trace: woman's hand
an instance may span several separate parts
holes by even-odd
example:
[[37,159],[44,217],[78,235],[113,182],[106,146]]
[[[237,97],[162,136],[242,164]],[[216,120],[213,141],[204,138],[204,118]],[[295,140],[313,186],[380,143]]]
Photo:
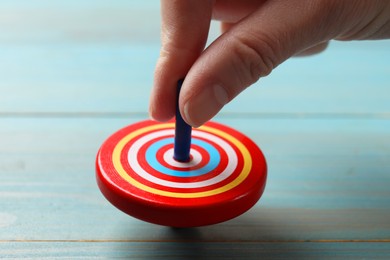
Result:
[[[384,39],[390,37],[390,1],[384,0],[233,0],[162,0],[162,47],[156,68],[153,88],[150,103],[150,116],[159,121],[167,121],[175,115],[176,86],[179,79],[185,78],[179,100],[179,107],[185,121],[195,127],[200,126],[219,112],[221,108],[258,79],[269,74],[277,66],[292,56],[317,53],[326,48],[328,41],[333,39],[344,40]],[[222,35],[205,50],[211,18],[221,21]]]

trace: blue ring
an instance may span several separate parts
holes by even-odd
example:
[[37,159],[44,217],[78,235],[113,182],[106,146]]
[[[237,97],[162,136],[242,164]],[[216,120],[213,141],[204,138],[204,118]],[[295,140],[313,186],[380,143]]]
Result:
[[201,168],[193,170],[186,171],[182,171],[170,169],[162,165],[158,162],[157,157],[157,153],[163,146],[174,143],[174,138],[166,138],[152,144],[147,150],[145,156],[146,160],[153,169],[167,175],[179,177],[190,177],[199,176],[210,172],[215,169],[218,165],[220,161],[220,157],[219,153],[216,148],[204,141],[192,137],[192,143],[197,145],[201,147],[207,151],[210,157],[208,164]]

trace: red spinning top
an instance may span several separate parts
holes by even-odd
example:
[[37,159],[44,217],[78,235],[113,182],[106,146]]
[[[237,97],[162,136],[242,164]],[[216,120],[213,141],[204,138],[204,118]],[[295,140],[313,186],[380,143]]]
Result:
[[[188,125],[183,129],[181,116],[177,114],[177,127],[175,136],[175,122],[159,123],[149,120],[143,121],[126,127],[113,134],[104,142],[97,155],[96,164],[97,181],[100,189],[106,198],[115,206],[129,215],[145,221],[157,224],[175,227],[190,227],[207,225],[222,222],[238,216],[252,207],[260,198],[265,187],[267,170],[265,158],[255,143],[241,133],[229,127],[213,122],[209,122],[199,128],[191,130]],[[190,138],[185,137],[189,134]]]

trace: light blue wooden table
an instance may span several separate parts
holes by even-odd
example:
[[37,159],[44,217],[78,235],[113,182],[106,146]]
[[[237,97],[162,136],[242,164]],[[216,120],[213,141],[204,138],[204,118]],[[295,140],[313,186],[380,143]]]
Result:
[[[268,160],[269,176],[265,193],[253,209],[234,220],[208,227],[177,230],[141,222],[120,212],[104,199],[96,185],[94,162],[96,153],[103,140],[119,128],[147,117],[148,98],[152,81],[154,64],[159,52],[159,4],[155,1],[107,1],[0,0],[0,258],[108,258],[119,257],[133,259],[249,259],[324,258],[355,259],[390,258],[390,41],[370,42],[332,43],[326,53],[311,58],[293,59],[278,67],[271,76],[261,80],[224,109],[216,120],[240,130],[252,138],[263,150]],[[211,38],[216,37],[217,26],[213,25]]]

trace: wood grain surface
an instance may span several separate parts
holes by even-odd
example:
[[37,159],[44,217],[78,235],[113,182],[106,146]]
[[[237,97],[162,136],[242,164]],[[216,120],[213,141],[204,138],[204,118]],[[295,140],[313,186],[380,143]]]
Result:
[[[153,1],[91,1],[7,0],[0,3],[0,258],[54,258],[199,259],[389,259],[390,252],[390,41],[341,43],[333,42],[325,53],[313,57],[292,59],[279,67],[269,77],[262,79],[225,108],[215,120],[235,128],[249,136],[261,147],[267,159],[269,177],[264,195],[254,208],[240,217],[218,225],[189,229],[173,229],[145,223],[127,216],[109,204],[98,190],[95,179],[95,157],[101,143],[117,129],[146,118],[154,65],[159,52],[159,4]],[[217,25],[213,24],[210,41],[218,35]]]

